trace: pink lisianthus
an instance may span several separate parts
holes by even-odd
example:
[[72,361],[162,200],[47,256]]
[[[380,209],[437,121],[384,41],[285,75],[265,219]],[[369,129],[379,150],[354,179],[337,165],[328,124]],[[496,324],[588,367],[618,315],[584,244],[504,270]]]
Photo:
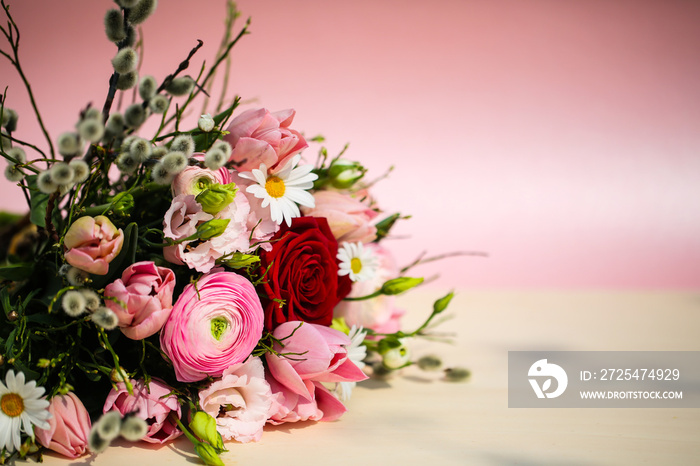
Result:
[[192,382],[201,380],[208,376],[220,377],[231,365],[242,362],[249,356],[262,335],[264,314],[260,300],[251,282],[239,275],[231,272],[217,272],[202,276],[195,284],[188,285],[180,295],[160,335],[161,347],[173,364],[177,379],[182,382]]
[[180,194],[173,199],[170,209],[166,213],[164,219],[164,237],[176,240],[181,240],[197,233],[197,226],[213,218],[230,220],[223,233],[209,240],[200,242],[186,241],[164,248],[164,256],[167,261],[180,265],[185,264],[189,267],[203,273],[209,272],[216,264],[216,260],[224,256],[237,251],[247,252],[250,248],[250,232],[247,227],[248,218],[250,207],[245,196],[238,192],[232,202],[214,216],[203,211],[201,206],[195,199],[193,195]]
[[45,430],[36,426],[34,431],[38,441],[47,448],[69,458],[77,458],[87,452],[88,437],[91,427],[90,417],[86,409],[78,397],[74,393],[70,392],[65,395],[57,395],[52,398],[48,409],[52,416],[48,421],[50,428]]
[[327,218],[331,231],[338,242],[354,242],[371,243],[376,237],[376,229],[374,221],[379,214],[357,199],[349,195],[334,191],[322,191],[314,192],[315,208],[302,208],[303,214],[307,216],[323,217]]
[[[182,194],[196,196],[211,185],[216,184],[226,185],[232,181],[228,170],[223,167],[217,170],[211,170],[194,166],[188,166],[173,179],[171,186],[173,197],[176,197]],[[204,160],[204,153],[196,153],[191,157],[200,160]]]
[[133,387],[133,395],[130,395],[125,384],[121,382],[117,384],[118,389],[112,389],[107,396],[103,409],[104,413],[111,411],[117,411],[123,416],[129,413],[134,413],[138,417],[146,421],[149,426],[147,434],[142,440],[151,443],[163,444],[182,435],[176,424],[170,417],[171,412],[180,419],[181,411],[177,396],[170,394],[173,389],[160,379],[152,378],[147,387],[143,380],[130,380]]
[[[321,383],[346,382],[356,382],[368,378],[348,357],[347,348],[351,343],[349,337],[342,332],[320,325],[292,321],[281,324],[274,330],[273,337],[284,342],[284,346],[276,342],[275,350],[282,355],[267,353],[266,358],[268,369],[267,378],[273,393],[277,395],[279,403],[277,411],[270,418],[270,422],[275,424],[308,420],[319,420],[330,421],[339,418],[346,410],[343,404],[324,387]],[[289,358],[283,357],[286,353],[296,355]]]
[[[347,325],[368,328],[381,333],[392,333],[400,329],[400,318],[405,312],[396,308],[394,296],[381,295],[375,298],[358,301],[342,301],[334,308],[334,317],[344,317]],[[355,297],[366,296],[381,288],[383,283],[398,276],[399,270],[390,252],[381,245],[375,243],[365,244],[364,248],[379,260],[379,265],[373,279],[353,283],[351,291],[348,297]]]
[[273,406],[276,410],[270,386],[266,380],[262,361],[256,357],[251,357],[244,363],[234,364],[224,371],[220,380],[211,383],[206,389],[200,390],[199,395],[200,408],[216,419],[219,432],[225,440],[235,439],[240,442],[260,441],[265,423],[272,413]]
[[248,171],[259,168],[261,162],[271,169],[286,162],[290,158],[308,146],[303,136],[298,132],[289,128],[296,112],[290,109],[272,113],[265,108],[248,110],[242,113],[232,120],[227,130],[230,133],[224,136],[224,140],[230,143],[233,149],[230,160],[238,163],[237,170],[242,171]]
[[68,263],[77,268],[96,275],[106,275],[109,270],[109,263],[120,253],[123,243],[124,237],[122,229],[117,229],[111,221],[105,216],[90,217],[86,216],[78,219],[69,227],[64,239],[64,245],[66,249],[65,258]]
[[120,329],[129,338],[135,340],[141,340],[158,332],[166,321],[172,309],[172,298],[175,285],[175,276],[172,270],[162,267],[157,267],[153,262],[146,261],[135,263],[125,269],[121,278],[107,285],[104,293],[105,297],[112,297],[125,304],[125,307],[113,300],[106,300],[105,304],[114,312],[119,320]]

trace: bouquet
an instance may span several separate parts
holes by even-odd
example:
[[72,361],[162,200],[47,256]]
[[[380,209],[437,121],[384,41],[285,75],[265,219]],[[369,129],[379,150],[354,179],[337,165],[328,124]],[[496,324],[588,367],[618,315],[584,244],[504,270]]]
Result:
[[[308,138],[294,127],[295,110],[239,109],[241,98],[221,99],[215,110],[187,123],[194,101],[205,99],[218,72],[223,73],[231,48],[248,32],[249,22],[236,33],[234,26],[238,13],[233,4],[227,6],[225,39],[213,65],[190,76],[190,62],[204,43],[200,41],[170,75],[158,78],[140,72],[143,42],[136,28],[155,12],[156,0],[119,0],[104,16],[106,37],[116,45],[104,107],[85,106],[74,118],[75,125],[53,139],[48,134],[19,60],[20,33],[5,0],[0,1],[8,23],[0,28],[6,40],[0,51],[23,78],[45,141],[34,143],[14,137],[19,115],[7,105],[7,89],[0,103],[0,152],[6,161],[4,173],[25,194],[27,215],[1,214],[0,297],[4,319],[0,332],[0,463],[48,449],[70,458],[103,451],[116,438],[162,444],[185,434],[205,464],[220,464],[226,441],[259,441],[265,425],[302,421],[330,421],[340,418],[356,382],[417,363],[426,370],[440,368],[440,360],[432,355],[413,361],[406,344],[410,338],[428,335],[435,318],[447,308],[453,293],[438,299],[424,324],[410,331],[399,329],[402,312],[395,307],[394,296],[421,284],[423,279],[405,275],[424,258],[400,270],[383,242],[402,215],[382,212],[362,164],[320,147],[313,163],[301,157],[310,144],[322,144],[323,137]],[[448,371],[448,379],[463,379],[468,372],[456,368]],[[145,122],[156,121],[154,132],[144,135]]]

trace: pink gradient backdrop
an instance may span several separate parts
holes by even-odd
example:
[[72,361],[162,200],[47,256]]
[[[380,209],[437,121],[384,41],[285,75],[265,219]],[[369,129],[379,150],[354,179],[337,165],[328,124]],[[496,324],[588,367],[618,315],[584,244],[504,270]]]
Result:
[[[385,208],[414,216],[398,226],[390,247],[407,263],[423,249],[435,254],[460,249],[487,251],[492,257],[452,259],[416,270],[427,275],[442,271],[438,286],[477,288],[700,288],[700,3],[691,1],[484,1],[436,0],[431,2],[398,0],[344,2],[241,0],[239,6],[245,16],[253,16],[252,31],[235,49],[230,91],[272,110],[293,107],[298,111],[294,126],[310,136],[322,133],[332,154],[350,141],[349,157],[361,159],[377,176],[394,163],[396,170],[375,191]],[[9,1],[22,31],[22,59],[53,137],[70,128],[87,101],[103,105],[114,47],[104,39],[101,22],[110,0],[67,0],[59,2]],[[223,0],[201,2],[161,0],[159,10],[144,26],[146,49],[142,71],[161,79],[177,65],[198,37],[206,46],[192,61],[192,73],[216,52],[222,29]],[[20,110],[19,138],[36,140],[38,132],[23,89],[5,60],[0,63],[0,86],[9,85],[8,106]],[[13,208],[24,203],[17,190],[3,181],[0,208]],[[315,148],[306,153],[313,160]]]

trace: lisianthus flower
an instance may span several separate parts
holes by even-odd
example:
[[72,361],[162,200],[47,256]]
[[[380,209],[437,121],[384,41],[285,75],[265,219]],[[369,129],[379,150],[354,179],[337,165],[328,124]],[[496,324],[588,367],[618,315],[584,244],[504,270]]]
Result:
[[[365,366],[364,360],[367,355],[367,349],[363,342],[367,334],[362,327],[357,328],[354,324],[350,330],[348,335],[351,341],[349,346],[346,347],[348,359],[354,363],[359,369],[363,369]],[[342,381],[337,383],[335,392],[343,402],[349,400],[353,389],[356,385],[356,381]]]
[[284,220],[290,227],[292,219],[301,215],[298,205],[312,208],[315,204],[313,196],[307,191],[313,187],[313,182],[319,177],[312,172],[313,165],[297,166],[302,156],[296,155],[280,168],[272,170],[268,173],[267,165],[261,163],[259,169],[254,169],[250,172],[243,172],[238,175],[254,181],[258,184],[253,184],[245,188],[247,192],[262,200],[262,208],[270,207],[270,219],[280,225]]
[[378,262],[376,258],[370,250],[364,250],[362,242],[352,243],[345,242],[340,247],[336,258],[340,261],[338,275],[343,276],[348,275],[351,281],[355,282],[371,280],[376,273]]
[[35,381],[25,382],[25,375],[21,372],[16,373],[11,368],[6,374],[4,383],[0,380],[0,434],[0,447],[4,447],[10,452],[20,449],[21,443],[20,434],[22,430],[34,439],[33,425],[43,429],[50,429],[48,420],[52,416],[48,409],[50,402],[41,398],[45,391],[43,387],[37,386]]

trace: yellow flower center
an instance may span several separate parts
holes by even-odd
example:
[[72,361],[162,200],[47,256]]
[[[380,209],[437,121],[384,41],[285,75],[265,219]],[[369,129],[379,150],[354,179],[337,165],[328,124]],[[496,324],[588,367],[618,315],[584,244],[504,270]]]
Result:
[[352,272],[356,274],[360,272],[362,269],[362,263],[360,259],[358,258],[352,258],[351,261],[350,265]]
[[11,417],[15,417],[19,416],[23,413],[24,409],[24,405],[22,397],[15,393],[5,393],[0,400],[0,408],[7,416]]
[[265,188],[267,192],[271,197],[275,198],[279,198],[283,196],[285,192],[286,188],[283,180],[276,176],[271,176],[266,180]]

